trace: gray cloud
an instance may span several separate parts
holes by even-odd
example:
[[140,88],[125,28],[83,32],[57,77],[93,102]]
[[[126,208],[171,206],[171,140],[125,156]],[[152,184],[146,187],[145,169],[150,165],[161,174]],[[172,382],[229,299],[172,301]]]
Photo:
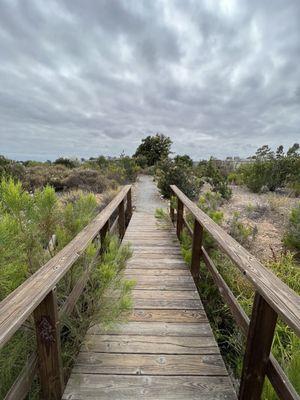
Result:
[[300,4],[298,0],[275,0],[271,2],[226,0],[220,2],[188,0],[124,1],[118,0],[59,0],[0,0],[0,153],[19,159],[52,159],[62,155],[85,157],[101,154],[118,155],[123,150],[129,154],[133,152],[143,136],[157,132],[172,136],[174,152],[187,153],[197,159],[210,156],[249,155],[260,145],[268,143],[274,146],[281,144],[288,146],[300,138]]

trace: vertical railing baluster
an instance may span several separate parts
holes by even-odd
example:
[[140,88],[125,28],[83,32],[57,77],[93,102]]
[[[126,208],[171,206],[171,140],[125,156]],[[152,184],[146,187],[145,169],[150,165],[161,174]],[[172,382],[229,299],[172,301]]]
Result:
[[256,291],[253,308],[248,333],[241,380],[239,395],[239,400],[259,400],[261,397],[266,371],[271,349],[273,338],[277,320],[277,314],[269,305],[260,294]]
[[105,249],[105,240],[106,236],[109,231],[110,227],[110,220],[108,219],[107,221],[100,231],[100,246],[101,244],[100,250],[100,254],[104,254],[103,253]]
[[174,209],[172,203],[172,197],[170,200],[170,217],[173,224],[174,224],[175,220],[175,214]]
[[34,316],[36,331],[38,362],[38,370],[39,374],[42,397],[43,400],[58,400],[62,398],[64,384],[63,383],[63,377],[61,355],[60,330],[59,326],[56,290],[54,289],[49,293],[35,310],[34,312]]
[[127,227],[131,218],[132,214],[132,194],[131,187],[127,194],[127,198],[126,213],[126,227]]
[[200,261],[202,252],[201,247],[202,249],[203,233],[203,228],[199,222],[195,219],[194,224],[193,236],[192,249],[191,269],[191,273],[195,281],[199,280],[199,275]]
[[182,201],[178,198],[177,199],[177,236],[180,240],[181,233],[183,228],[183,205]]
[[119,205],[118,210],[118,218],[119,236],[122,241],[122,239],[125,233],[125,227],[126,229],[125,222],[125,215],[124,202],[124,198]]

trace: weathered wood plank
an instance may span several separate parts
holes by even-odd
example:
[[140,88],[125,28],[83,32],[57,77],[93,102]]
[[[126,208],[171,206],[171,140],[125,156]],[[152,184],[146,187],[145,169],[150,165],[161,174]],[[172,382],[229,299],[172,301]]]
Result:
[[158,301],[163,300],[199,300],[199,296],[197,291],[195,290],[189,291],[177,290],[179,291],[173,290],[146,290],[140,289],[142,290],[133,290],[132,293],[132,297],[134,300],[137,299],[144,299],[148,300],[148,299],[152,300],[154,299]]
[[129,321],[144,322],[161,322],[184,323],[193,323],[208,322],[208,320],[204,310],[182,310],[160,309],[144,309],[146,310],[138,309],[134,309],[129,317]]
[[109,331],[105,331],[99,324],[94,326],[89,329],[88,334],[117,334],[135,335],[166,336],[212,336],[212,332],[209,324],[204,322],[205,323],[178,323],[156,322],[129,322],[124,324],[118,325]]
[[152,336],[148,335],[144,336],[140,335],[87,335],[84,343],[81,349],[81,352],[87,352],[126,353],[138,353],[169,354],[219,354],[219,350],[212,336],[161,336]]
[[203,308],[203,306],[200,300],[166,300],[146,299],[142,299],[139,298],[135,299],[135,306],[136,308],[147,309],[151,309],[155,308],[159,309],[188,310],[204,309]]
[[[144,277],[160,277],[163,279],[166,277],[190,277],[190,273],[188,269],[189,268],[183,267],[185,268],[165,268],[161,267],[163,268],[145,268],[142,273]],[[141,274],[140,268],[134,268],[134,266],[130,267],[132,268],[127,268],[124,273],[125,276],[140,276]]]
[[180,291],[191,290],[195,291],[196,289],[194,282],[191,276],[178,276],[180,277],[172,276],[164,276],[163,281],[160,276],[146,276],[146,277],[139,275],[131,275],[125,274],[126,278],[134,280],[136,282],[135,289],[156,290],[175,290]]
[[186,375],[209,376],[227,376],[227,374],[221,355],[173,355],[131,354],[126,357],[122,354],[102,353],[92,353],[80,352],[74,367],[74,373],[99,374],[122,374],[144,375],[148,374],[153,375]]
[[174,376],[140,376],[104,375],[82,374],[72,374],[62,400],[110,400],[114,399],[131,400],[156,400],[160,399],[167,400],[226,400],[237,400],[233,389],[229,377],[224,377]]

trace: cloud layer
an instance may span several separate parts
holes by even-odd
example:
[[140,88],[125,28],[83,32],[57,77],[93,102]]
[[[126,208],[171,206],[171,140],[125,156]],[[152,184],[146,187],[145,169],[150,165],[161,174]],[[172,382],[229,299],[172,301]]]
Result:
[[251,155],[258,146],[267,143],[275,146],[279,144],[290,145],[300,139],[300,2],[296,0],[274,0],[270,2],[258,0],[183,1],[179,0],[134,1],[112,0],[47,0],[0,0],[0,153],[18,159],[53,159],[61,155],[88,157],[100,154],[117,155],[123,150],[130,155],[145,135],[157,132],[172,136],[174,152],[187,153],[196,159],[210,156]]

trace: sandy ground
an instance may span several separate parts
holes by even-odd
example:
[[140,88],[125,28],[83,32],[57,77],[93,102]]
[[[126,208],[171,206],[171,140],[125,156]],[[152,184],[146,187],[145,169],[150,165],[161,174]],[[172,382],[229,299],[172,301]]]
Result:
[[262,261],[265,261],[282,251],[282,240],[287,224],[290,211],[300,200],[295,198],[291,198],[279,193],[272,193],[260,194],[252,193],[246,188],[238,186],[232,186],[233,195],[229,201],[224,203],[221,209],[224,214],[224,227],[227,228],[233,215],[236,211],[240,213],[241,221],[246,224],[257,227],[257,234],[249,250],[254,255]]

